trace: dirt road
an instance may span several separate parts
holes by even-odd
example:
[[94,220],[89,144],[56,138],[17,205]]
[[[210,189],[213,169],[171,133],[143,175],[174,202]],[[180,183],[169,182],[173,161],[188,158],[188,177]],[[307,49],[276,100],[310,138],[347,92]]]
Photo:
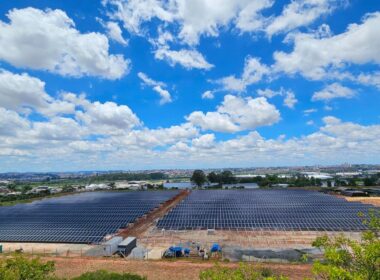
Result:
[[190,191],[184,190],[177,195],[173,198],[167,201],[161,206],[145,216],[141,218],[137,221],[131,226],[127,228],[120,231],[117,235],[124,237],[132,236],[137,237],[141,237],[154,223],[158,219],[164,216],[169,210],[173,208],[181,201],[187,196],[188,196]]

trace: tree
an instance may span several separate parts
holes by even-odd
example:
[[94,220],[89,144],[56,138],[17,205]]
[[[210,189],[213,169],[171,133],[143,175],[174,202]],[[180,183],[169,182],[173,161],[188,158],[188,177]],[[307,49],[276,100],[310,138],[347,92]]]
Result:
[[265,269],[259,269],[252,265],[241,264],[238,268],[233,268],[221,267],[218,263],[215,267],[205,270],[200,273],[200,280],[287,280],[287,278],[283,276],[279,276],[273,275],[272,271]]
[[24,257],[20,254],[16,254],[10,258],[0,259],[0,279],[13,280],[44,280],[57,279],[53,276],[54,268],[54,262],[50,261],[44,262],[37,258],[31,258],[31,259]]
[[190,180],[192,180],[190,181],[199,187],[202,187],[207,181],[207,179],[205,173],[201,170],[194,170],[194,171]]
[[329,238],[328,236],[318,237],[312,245],[324,250],[324,257],[323,261],[316,261],[313,266],[313,272],[317,279],[344,280],[380,280],[380,210],[373,210],[368,213],[367,219],[362,213],[360,215],[363,219],[363,223],[368,226],[368,230],[363,233],[360,241],[351,240],[342,235],[335,238]]
[[221,174],[221,179],[223,183],[228,184],[232,184],[236,182],[236,178],[235,177],[231,171],[223,171]]
[[208,181],[211,183],[221,183],[219,174],[218,174],[214,172],[210,172],[207,176]]
[[138,275],[126,273],[120,274],[112,272],[104,271],[105,270],[101,270],[93,272],[88,272],[78,277],[72,279],[75,280],[144,280],[148,279],[146,277],[142,277]]
[[364,185],[367,186],[375,186],[376,184],[376,178],[374,177],[368,177],[364,179]]

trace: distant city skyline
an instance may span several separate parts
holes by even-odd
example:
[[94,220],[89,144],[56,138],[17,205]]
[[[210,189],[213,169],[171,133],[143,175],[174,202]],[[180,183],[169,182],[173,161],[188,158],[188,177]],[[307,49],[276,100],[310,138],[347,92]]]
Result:
[[20,0],[2,2],[0,10],[0,172],[58,172],[84,170],[127,170],[233,168],[287,166],[335,165],[345,162],[352,164],[380,164],[380,35],[380,1],[365,0],[274,1],[270,0],[192,1],[188,0],[156,1],[143,0],[55,1]]

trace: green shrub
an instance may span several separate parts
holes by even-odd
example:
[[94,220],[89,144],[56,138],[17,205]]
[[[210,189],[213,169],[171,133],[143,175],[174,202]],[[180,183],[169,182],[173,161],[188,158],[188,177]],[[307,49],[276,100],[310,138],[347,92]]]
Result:
[[[322,261],[316,261],[313,266],[313,272],[315,275],[315,279],[344,280],[380,280],[380,240],[379,236],[380,228],[380,210],[374,210],[369,212],[368,217],[364,219],[364,223],[369,227],[368,231],[363,232],[362,236],[360,241],[351,240],[343,236],[332,238],[325,236],[317,238],[313,245],[318,248],[323,249],[324,253],[324,257]],[[365,215],[361,214],[362,218]]]
[[9,258],[0,259],[0,280],[44,280],[57,279],[53,276],[54,268],[54,262],[50,261],[46,262],[39,261],[41,260],[37,258],[27,258],[20,255],[15,255]]
[[122,274],[100,270],[99,271],[93,272],[88,272],[80,276],[73,279],[74,280],[145,280],[148,278],[137,275],[126,273]]
[[239,268],[234,268],[222,267],[218,264],[210,269],[205,270],[200,273],[200,280],[287,280],[288,278],[281,276],[277,276],[273,275],[272,271],[266,268],[262,269],[257,269],[254,265],[240,264]]

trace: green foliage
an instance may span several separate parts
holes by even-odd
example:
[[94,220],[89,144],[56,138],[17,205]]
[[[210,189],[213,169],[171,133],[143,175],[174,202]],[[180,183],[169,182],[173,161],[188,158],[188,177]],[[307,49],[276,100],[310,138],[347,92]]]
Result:
[[314,241],[313,246],[324,250],[324,257],[323,261],[316,261],[313,266],[313,272],[317,279],[344,280],[380,280],[380,241],[379,237],[380,227],[380,210],[373,210],[369,212],[367,217],[360,213],[364,223],[368,226],[369,230],[363,233],[360,241],[351,240],[343,235],[335,238],[330,238],[327,236],[319,237]]
[[190,180],[191,180],[192,184],[193,183],[199,187],[201,187],[207,182],[207,178],[205,174],[202,170],[194,170],[194,171]]
[[138,275],[126,273],[122,274],[115,273],[102,270],[101,270],[94,272],[90,272],[83,274],[80,276],[73,279],[74,280],[144,280],[148,279],[146,277],[142,277]]
[[210,172],[207,176],[208,181],[211,183],[221,183],[221,182],[219,174],[218,174],[215,172]]
[[40,259],[36,258],[30,259],[17,254],[9,258],[0,259],[0,279],[9,280],[46,280],[55,279],[52,273],[54,272],[54,262],[49,261],[45,262],[40,261]]
[[[276,175],[268,175],[264,176],[259,176],[247,178],[238,178],[238,183],[256,183],[261,187],[270,187],[277,184],[288,184],[289,186],[296,187],[306,187],[313,186],[318,187],[322,185],[322,181],[313,177],[307,177],[303,175],[295,175],[291,177],[283,178],[284,177],[279,177]],[[331,186],[331,181],[330,184]]]
[[288,278],[283,276],[279,276],[273,275],[272,271],[266,268],[259,269],[252,265],[242,264],[237,268],[233,268],[223,267],[217,264],[215,267],[205,270],[200,273],[200,280],[287,280]]
[[90,183],[99,182],[109,181],[124,180],[131,181],[131,180],[135,181],[142,180],[161,180],[166,179],[169,177],[165,174],[160,172],[154,172],[150,173],[117,173],[103,174],[90,177],[89,180]]
[[220,173],[210,172],[207,176],[208,180],[212,183],[227,184],[232,184],[237,182],[237,180],[236,178],[231,171],[230,171],[227,170]]

